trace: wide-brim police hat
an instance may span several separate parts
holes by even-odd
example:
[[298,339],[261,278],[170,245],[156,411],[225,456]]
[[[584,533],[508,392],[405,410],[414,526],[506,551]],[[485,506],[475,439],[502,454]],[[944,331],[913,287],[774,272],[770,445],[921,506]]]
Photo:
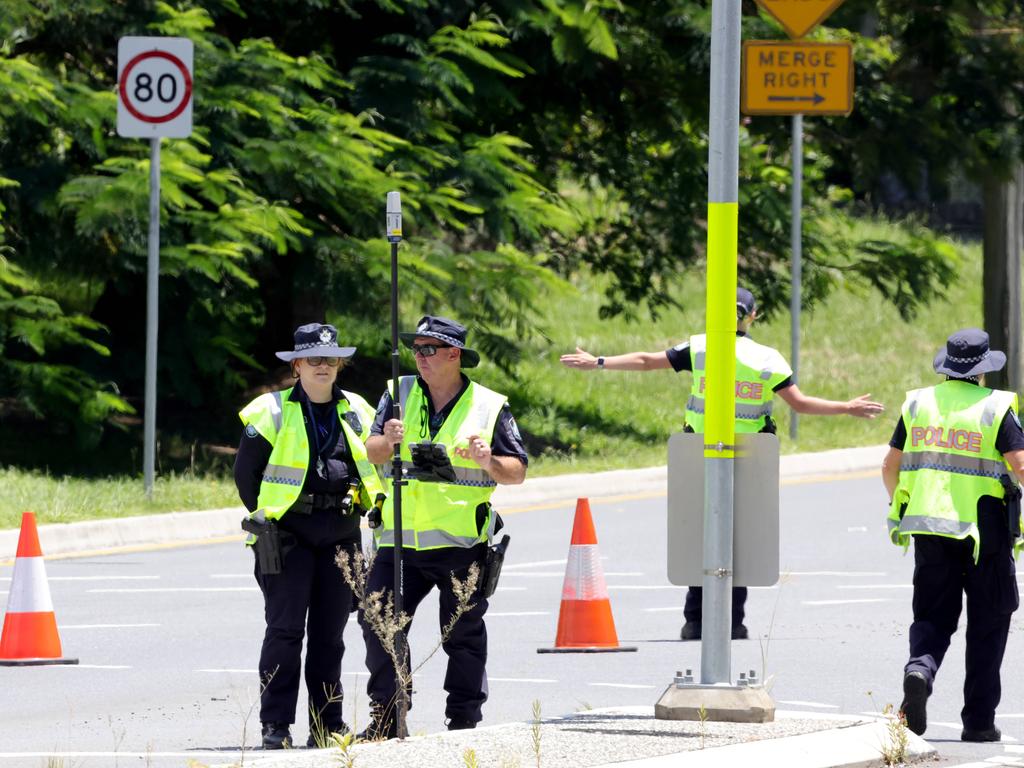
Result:
[[319,356],[320,357],[338,357],[346,359],[351,358],[356,351],[356,347],[344,347],[338,346],[337,339],[338,332],[334,326],[329,324],[311,323],[300,326],[294,333],[294,349],[290,351],[280,351],[275,353],[278,358],[285,361],[290,361],[300,358]]
[[1006,356],[1002,351],[991,350],[989,336],[985,331],[973,327],[955,332],[948,338],[945,349],[940,350],[934,358],[933,366],[936,373],[944,374],[956,378],[966,378],[1000,370],[1006,365]]
[[432,316],[421,317],[415,332],[403,332],[399,334],[402,341],[409,348],[417,337],[425,337],[434,338],[450,346],[461,350],[461,368],[474,368],[480,363],[480,356],[476,351],[467,347],[466,342],[467,331],[466,327],[448,318]]

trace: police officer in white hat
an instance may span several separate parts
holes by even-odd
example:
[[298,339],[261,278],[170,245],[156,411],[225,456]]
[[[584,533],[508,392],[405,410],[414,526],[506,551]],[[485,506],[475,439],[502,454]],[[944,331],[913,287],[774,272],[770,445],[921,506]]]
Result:
[[309,746],[325,746],[331,734],[349,731],[342,717],[341,661],[344,652],[343,633],[352,606],[353,594],[334,561],[339,547],[354,553],[360,544],[359,510],[369,509],[384,488],[373,466],[368,462],[363,440],[369,436],[374,410],[363,398],[336,385],[339,372],[357,350],[339,345],[335,326],[313,322],[299,327],[294,334],[294,350],[275,353],[291,365],[295,386],[259,396],[239,412],[244,428],[234,468],[236,487],[251,517],[242,526],[254,535],[255,577],[264,597],[266,628],[260,658],[262,743],[266,750],[292,747],[290,725],[294,722],[300,681],[302,643],[306,636],[305,680],[308,693]]

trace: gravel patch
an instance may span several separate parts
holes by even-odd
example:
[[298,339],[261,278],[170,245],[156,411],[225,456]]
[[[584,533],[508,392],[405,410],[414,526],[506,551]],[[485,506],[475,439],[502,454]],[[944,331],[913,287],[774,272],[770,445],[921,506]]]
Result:
[[[651,706],[585,711],[564,717],[543,719],[539,725],[540,745],[540,764],[545,768],[585,768],[616,762],[793,736],[862,724],[866,720],[813,717],[786,717],[767,724],[752,724],[656,720]],[[499,768],[529,768],[538,764],[534,743],[534,724],[526,722],[492,726],[469,731],[446,732],[372,744],[358,744],[348,750],[355,768],[466,768],[469,764],[467,750],[473,750],[478,765]],[[335,768],[347,765],[337,749],[325,750],[297,750],[263,758],[251,753],[246,765],[255,768]]]

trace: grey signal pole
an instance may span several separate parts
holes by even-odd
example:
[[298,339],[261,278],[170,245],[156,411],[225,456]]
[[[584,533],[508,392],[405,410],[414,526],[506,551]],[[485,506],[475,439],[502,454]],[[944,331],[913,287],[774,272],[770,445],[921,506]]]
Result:
[[160,222],[160,148],[161,138],[154,137],[150,139],[151,149],[147,278],[146,348],[145,365],[144,446],[144,488],[147,499],[152,497],[155,470],[156,420],[157,343],[158,337],[158,294],[159,272]]
[[[701,682],[705,684],[731,683],[731,616],[733,569],[734,478],[735,459],[707,457],[705,463],[704,556],[705,569],[703,581],[701,665]],[[741,0],[713,0],[712,13],[709,148],[709,208],[721,203],[738,204],[739,126],[741,31]],[[735,280],[732,281],[730,301],[735,301]],[[736,253],[730,255],[735,266]],[[731,414],[733,400],[728,399]]]
[[[791,242],[791,355],[794,384],[799,382],[800,333],[802,293],[801,289],[802,277],[802,209],[803,157],[803,139],[802,114],[792,115],[792,133]],[[791,439],[796,440],[798,435],[798,414],[791,410],[790,433]]]

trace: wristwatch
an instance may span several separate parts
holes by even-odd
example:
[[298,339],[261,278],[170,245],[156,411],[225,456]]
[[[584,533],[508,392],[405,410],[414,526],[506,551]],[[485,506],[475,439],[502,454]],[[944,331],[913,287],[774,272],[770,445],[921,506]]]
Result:
[[596,365],[599,370],[604,370],[605,366],[605,359],[603,356],[597,358]]

